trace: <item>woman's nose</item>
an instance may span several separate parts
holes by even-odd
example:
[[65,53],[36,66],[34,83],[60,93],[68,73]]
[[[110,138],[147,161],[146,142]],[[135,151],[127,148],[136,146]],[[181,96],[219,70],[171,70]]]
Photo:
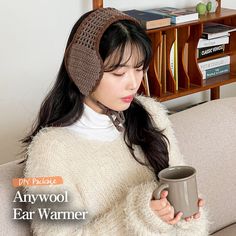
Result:
[[133,70],[129,72],[128,77],[128,88],[129,90],[133,90],[137,88],[138,84],[138,80],[137,76],[136,76],[134,71]]

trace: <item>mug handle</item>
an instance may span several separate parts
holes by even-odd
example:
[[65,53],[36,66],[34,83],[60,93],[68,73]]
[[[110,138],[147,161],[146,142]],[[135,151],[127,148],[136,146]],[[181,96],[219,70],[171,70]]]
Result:
[[160,200],[161,196],[161,192],[165,189],[169,188],[169,185],[165,183],[164,185],[163,183],[157,187],[154,191],[153,194],[153,198],[156,200]]

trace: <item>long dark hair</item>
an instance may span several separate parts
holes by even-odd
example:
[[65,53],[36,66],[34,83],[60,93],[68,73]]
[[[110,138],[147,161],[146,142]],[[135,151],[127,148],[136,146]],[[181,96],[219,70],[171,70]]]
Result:
[[[129,108],[124,113],[126,119],[125,124],[124,140],[135,160],[151,169],[155,174],[157,178],[159,171],[167,167],[169,162],[168,145],[168,140],[164,134],[155,125],[150,115],[141,103],[135,98]],[[70,78],[65,67],[64,58],[54,85],[42,103],[38,116],[33,126],[31,131],[25,138],[21,140],[26,147],[30,144],[36,134],[44,127],[62,127],[70,125],[77,121],[82,115],[84,107],[84,96]],[[142,58],[143,69],[147,70],[152,56],[151,41],[142,28],[137,24],[128,20],[121,20],[110,25],[101,38],[99,51],[103,61],[116,50],[117,51],[118,59],[115,64],[109,65],[106,71],[112,71],[118,67],[123,57],[125,46],[129,43],[140,51]],[[77,29],[83,20],[92,12],[87,12],[77,21],[72,30],[67,43],[67,48],[70,43]],[[145,161],[141,161],[134,153],[134,145],[140,146],[145,156]]]

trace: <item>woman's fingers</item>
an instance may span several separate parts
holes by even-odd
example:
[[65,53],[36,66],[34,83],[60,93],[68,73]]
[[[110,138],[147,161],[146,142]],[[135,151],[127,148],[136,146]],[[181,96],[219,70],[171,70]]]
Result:
[[173,225],[179,222],[180,221],[183,214],[184,213],[180,212],[171,220],[167,222],[172,225]]
[[169,203],[165,206],[167,207],[162,208],[158,213],[159,216],[163,216],[171,213],[174,212],[174,209]]
[[192,217],[191,215],[190,217],[186,217],[185,219],[187,222],[191,221]]
[[164,190],[161,192],[161,199],[164,198],[166,198],[168,195],[168,191]]
[[[194,214],[193,216],[187,217],[184,219],[188,222],[192,220],[190,219],[196,219],[200,218],[201,215],[199,211],[198,213]],[[199,207],[203,207],[205,205],[205,201],[203,199],[199,198],[198,201],[198,205]]]
[[159,211],[165,208],[168,204],[168,202],[166,198],[163,198],[159,200],[152,200],[150,204],[150,207],[155,211]]
[[[168,191],[165,190],[161,192],[161,199],[159,200],[151,200],[150,205],[151,207],[155,212],[161,219],[169,224],[173,225],[179,222],[180,221],[183,214],[184,213],[180,212],[175,216],[174,215],[174,210],[173,206],[171,206],[167,199]],[[201,215],[200,212],[197,213],[192,216],[184,218],[188,222],[192,220],[192,219],[196,219],[200,218]],[[205,205],[205,201],[204,200],[199,198],[198,201],[198,205],[199,207],[203,207]]]
[[196,219],[200,218],[200,214],[201,215],[199,211],[198,213],[194,214],[193,218]]
[[198,201],[198,205],[199,207],[203,207],[205,205],[205,201],[204,200],[199,198]]
[[201,214],[200,213],[199,211],[198,213],[197,213],[190,217],[186,217],[185,220],[188,222],[192,220],[193,219],[199,219]]

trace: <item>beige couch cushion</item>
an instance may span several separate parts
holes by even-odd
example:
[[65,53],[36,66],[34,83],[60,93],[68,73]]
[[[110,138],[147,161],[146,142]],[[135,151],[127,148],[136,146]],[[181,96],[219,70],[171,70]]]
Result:
[[232,224],[234,225],[231,225],[221,230],[220,231],[213,234],[211,235],[216,236],[235,236],[236,234],[236,224]]
[[15,189],[12,185],[12,178],[21,177],[22,177],[22,175],[23,165],[19,165],[19,159],[18,161],[10,162],[6,164],[0,165],[0,180],[1,184],[0,189],[1,209],[0,218],[0,235],[13,236],[30,236],[29,223],[30,222],[26,221],[27,222],[14,220],[12,219],[13,213],[13,208],[15,208],[19,207],[23,209],[24,209],[24,205],[17,204],[12,202],[14,198],[15,194],[18,189]]
[[[218,100],[215,100],[170,116],[180,147],[181,151],[185,157],[185,161],[190,165],[195,166],[197,170],[197,176],[199,189],[206,201],[206,205],[209,210],[210,219],[211,223],[210,227],[211,233],[230,224],[236,222],[236,137],[236,97]],[[234,234],[236,236],[236,230]]]

